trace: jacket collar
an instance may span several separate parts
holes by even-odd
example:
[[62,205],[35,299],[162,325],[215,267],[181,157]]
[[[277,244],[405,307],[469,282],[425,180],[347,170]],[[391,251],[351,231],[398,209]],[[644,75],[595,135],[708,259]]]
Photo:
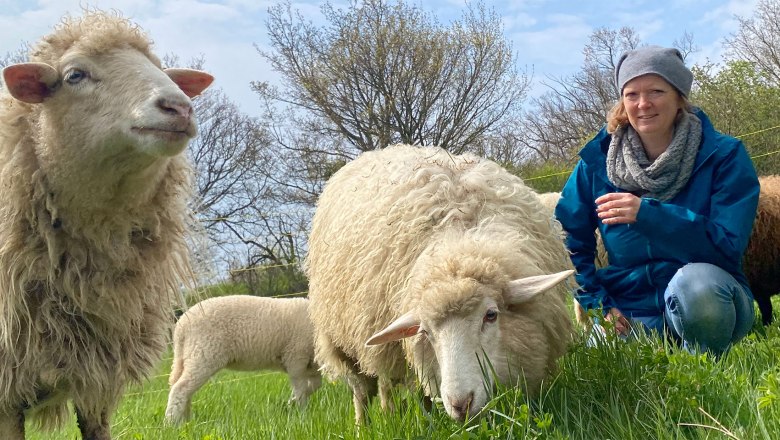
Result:
[[[606,180],[606,156],[611,139],[611,135],[606,130],[606,126],[603,126],[596,136],[583,147],[579,154],[583,161],[590,166],[603,171],[603,175]],[[694,107],[694,114],[700,119],[702,126],[702,138],[697,156],[694,163],[692,174],[696,172],[718,149],[719,143],[717,139],[719,135],[715,130],[708,116],[700,109]]]

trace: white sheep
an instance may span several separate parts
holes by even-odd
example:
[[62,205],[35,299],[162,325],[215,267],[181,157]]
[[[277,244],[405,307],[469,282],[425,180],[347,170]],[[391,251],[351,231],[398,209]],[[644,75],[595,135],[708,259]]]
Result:
[[244,295],[233,295],[207,299],[194,305],[179,319],[174,332],[174,358],[169,382],[171,386],[165,417],[169,424],[179,424],[189,417],[192,395],[222,368],[245,371],[272,369],[285,371],[289,376],[293,391],[291,400],[304,406],[312,393],[318,389],[321,383],[321,376],[313,359],[314,354],[312,326],[308,316],[308,300],[304,298],[273,298]]
[[29,63],[11,65],[2,70],[6,92],[0,96],[0,253],[0,439],[23,440],[25,418],[53,428],[69,417],[67,401],[72,400],[83,439],[110,440],[110,420],[128,381],[140,381],[154,368],[167,346],[167,337],[173,324],[173,301],[180,296],[179,289],[192,278],[185,238],[192,169],[182,152],[196,132],[190,99],[208,86],[214,78],[205,73],[181,69],[162,71],[158,58],[150,52],[150,42],[138,27],[115,14],[87,10],[82,18],[67,17],[32,49]]
[[[596,238],[596,246],[595,262],[596,266],[600,268],[608,266],[608,256],[600,233],[598,229],[593,231]],[[551,216],[554,216],[554,212],[561,195],[560,192],[547,192],[538,194],[540,201],[549,212]]]
[[557,359],[566,352],[573,328],[564,300],[570,290],[560,283],[573,273],[561,236],[562,229],[542,207],[535,193],[497,164],[470,154],[452,155],[440,148],[400,145],[365,153],[336,172],[324,187],[313,220],[306,265],[310,283],[310,314],[315,332],[315,359],[331,378],[346,378],[352,389],[357,423],[361,423],[370,390],[378,379],[382,408],[387,408],[389,384],[403,380],[411,366],[428,396],[441,396],[447,414],[459,421],[476,414],[485,406],[494,379],[509,385],[523,385],[530,395],[537,395],[542,381],[556,366]]

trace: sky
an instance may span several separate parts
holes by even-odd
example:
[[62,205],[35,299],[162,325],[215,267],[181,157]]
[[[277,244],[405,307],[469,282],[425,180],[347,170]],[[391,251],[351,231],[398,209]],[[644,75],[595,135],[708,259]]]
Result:
[[[279,0],[109,0],[0,0],[0,56],[18,51],[25,42],[32,44],[50,32],[64,14],[80,15],[83,7],[116,10],[142,27],[154,42],[154,50],[157,55],[176,54],[183,63],[201,57],[205,59],[205,69],[215,76],[213,87],[218,87],[249,116],[260,112],[257,99],[250,87],[250,81],[267,81],[278,85],[279,75],[272,70],[256,49],[270,50],[266,30],[267,8]],[[688,65],[706,62],[721,62],[724,53],[723,40],[738,29],[735,16],[752,17],[758,0],[624,0],[620,1],[582,0],[518,0],[496,1],[484,0],[485,5],[493,8],[503,20],[506,37],[516,52],[519,66],[533,73],[531,95],[538,95],[546,89],[542,82],[548,78],[564,78],[577,72],[583,64],[582,51],[593,31],[603,27],[616,30],[623,26],[634,27],[643,43],[670,46],[688,32],[699,50],[688,57]],[[443,23],[460,18],[466,4],[464,0],[405,0],[433,14]],[[314,22],[322,24],[319,0],[292,1],[292,7]],[[331,0],[332,5],[348,7],[348,0]]]

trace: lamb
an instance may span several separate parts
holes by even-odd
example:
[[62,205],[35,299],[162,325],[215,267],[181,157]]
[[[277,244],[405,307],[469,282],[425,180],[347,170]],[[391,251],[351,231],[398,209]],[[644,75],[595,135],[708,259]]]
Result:
[[31,62],[11,65],[2,70],[6,92],[0,98],[0,268],[0,439],[23,440],[26,417],[49,429],[58,426],[69,417],[67,401],[72,400],[83,439],[110,440],[110,420],[127,383],[145,378],[167,347],[167,336],[173,324],[173,303],[192,276],[185,239],[191,183],[191,167],[182,152],[196,131],[190,98],[202,92],[214,79],[206,73],[183,69],[163,70],[142,30],[119,15],[87,10],[81,18],[66,17],[30,51]]
[[356,421],[360,425],[370,392],[378,384],[382,408],[388,408],[388,391],[393,383],[402,382],[411,367],[429,397],[441,396],[447,415],[459,421],[477,415],[486,403],[495,378],[506,385],[522,385],[529,395],[536,395],[544,378],[554,370],[558,359],[565,353],[572,336],[572,325],[564,300],[570,290],[563,283],[573,272],[561,237],[562,229],[543,209],[534,192],[497,164],[470,154],[452,155],[440,148],[399,145],[364,153],[335,173],[326,184],[313,217],[305,268],[309,277],[310,315],[315,333],[315,359],[330,379],[345,378],[352,389]]
[[760,193],[757,213],[752,232],[743,260],[743,269],[750,285],[752,293],[761,313],[763,325],[769,325],[773,319],[773,309],[770,296],[780,293],[780,176],[775,175],[759,177]]
[[320,387],[321,379],[318,367],[313,361],[314,353],[313,331],[308,315],[308,298],[272,298],[247,295],[233,295],[206,299],[193,306],[179,319],[174,332],[174,358],[169,382],[171,386],[165,417],[168,424],[179,424],[189,417],[192,395],[216,373],[223,368],[246,371],[265,369],[275,369],[285,371],[289,376],[293,390],[291,400],[305,406],[310,395]]

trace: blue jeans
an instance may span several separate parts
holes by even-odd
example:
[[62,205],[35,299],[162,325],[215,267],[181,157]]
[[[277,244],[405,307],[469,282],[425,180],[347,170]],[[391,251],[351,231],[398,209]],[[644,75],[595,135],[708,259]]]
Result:
[[720,267],[706,263],[690,263],[679,269],[671,280],[665,291],[665,319],[661,316],[643,318],[635,317],[631,320],[640,322],[648,329],[664,334],[664,327],[675,337],[683,341],[684,346],[690,350],[697,349],[719,355],[730,349],[731,345],[746,336],[752,327],[754,319],[754,307],[752,298],[744,288],[734,277]]

